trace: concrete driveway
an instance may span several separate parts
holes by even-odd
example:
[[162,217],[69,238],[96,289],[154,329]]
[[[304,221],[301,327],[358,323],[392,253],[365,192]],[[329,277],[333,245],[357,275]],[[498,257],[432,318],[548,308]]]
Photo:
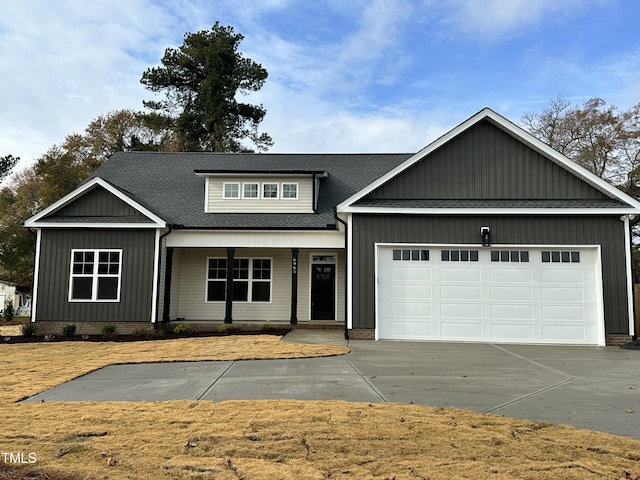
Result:
[[[30,398],[25,402],[56,401],[155,401],[179,399],[225,400],[240,399],[270,399],[335,400],[410,403],[446,407],[451,406],[482,412],[564,424],[621,435],[640,438],[640,351],[608,347],[585,347],[459,343],[350,341],[351,354],[341,356],[315,359],[196,362],[109,366]],[[285,341],[346,344],[341,331],[315,331],[298,329],[286,336]]]

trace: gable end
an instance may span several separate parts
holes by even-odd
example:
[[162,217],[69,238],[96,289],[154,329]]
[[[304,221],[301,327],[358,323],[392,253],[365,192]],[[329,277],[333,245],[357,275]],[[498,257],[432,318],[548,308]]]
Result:
[[594,187],[489,121],[484,119],[469,128],[371,192],[362,199],[364,203],[373,200],[470,200],[474,199],[493,200],[612,200],[609,196]]
[[134,208],[100,186],[96,186],[82,195],[45,218],[49,221],[69,221],[75,218],[111,218],[115,220],[124,219],[128,221],[133,221],[145,223],[151,223],[150,219]]

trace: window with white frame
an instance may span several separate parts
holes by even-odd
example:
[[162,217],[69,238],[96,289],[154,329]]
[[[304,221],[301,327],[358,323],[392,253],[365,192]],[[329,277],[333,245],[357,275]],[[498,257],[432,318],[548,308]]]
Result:
[[282,186],[282,198],[285,199],[297,199],[298,197],[298,184],[296,183],[283,183]]
[[223,198],[228,199],[235,199],[240,198],[240,183],[223,183]]
[[248,199],[255,199],[259,198],[259,184],[257,183],[244,183],[243,186],[243,198]]
[[262,195],[264,199],[277,199],[278,197],[278,183],[263,183],[263,195]]
[[71,265],[69,295],[69,301],[92,302],[118,302],[120,298],[121,270],[122,250],[99,250],[93,249],[91,250],[71,250]]
[[[234,259],[233,274],[233,301],[246,302],[270,302],[271,296],[272,263],[271,259]],[[207,302],[226,301],[226,274],[227,260],[223,258],[209,258],[207,272]]]

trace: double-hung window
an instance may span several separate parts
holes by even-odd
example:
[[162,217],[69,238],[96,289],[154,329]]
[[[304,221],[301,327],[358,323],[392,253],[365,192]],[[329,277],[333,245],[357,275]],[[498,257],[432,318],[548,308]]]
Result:
[[76,302],[118,302],[120,297],[122,250],[71,250],[71,263],[69,297],[69,301]]
[[[234,259],[233,266],[233,301],[244,302],[270,302],[271,298],[272,259],[246,259]],[[207,302],[226,301],[226,276],[227,260],[222,258],[209,258],[207,272]]]

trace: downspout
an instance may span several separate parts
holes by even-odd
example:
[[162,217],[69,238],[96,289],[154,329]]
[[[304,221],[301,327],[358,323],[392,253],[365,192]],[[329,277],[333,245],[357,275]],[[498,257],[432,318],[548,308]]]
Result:
[[[172,225],[168,224],[167,227],[167,231],[160,236],[158,240],[158,248],[160,249],[162,245],[162,240],[172,232]],[[158,275],[161,269],[162,257],[161,252],[159,252],[158,259]],[[159,324],[161,323],[157,317],[154,323],[154,331],[157,331],[159,328]],[[159,295],[156,301],[156,317],[159,310],[160,300]],[[166,280],[160,278],[159,274],[157,279],[158,283],[157,287],[159,291],[160,282]],[[168,294],[165,290],[164,295]]]
[[345,229],[345,260],[344,283],[344,325],[344,336],[345,340],[349,341],[348,324],[347,320],[348,318],[348,307],[349,303],[348,294],[348,279],[347,270],[349,261],[348,246],[348,224],[338,216],[337,212],[337,208],[334,208],[334,215],[335,219],[343,225]]
[[33,323],[35,322],[36,304],[36,296],[37,292],[36,291],[37,287],[36,282],[37,280],[36,275],[36,271],[38,271],[37,264],[39,260],[38,255],[38,235],[32,228],[28,227],[27,229],[30,234],[34,237],[34,243],[33,252],[34,256],[33,269],[31,297],[31,315],[30,322]]
[[631,271],[632,287],[631,291],[632,303],[632,312],[634,319],[634,334],[632,337],[632,341],[636,342],[638,339],[638,328],[640,325],[637,318],[638,312],[636,311],[635,272],[634,252],[633,235],[633,227],[640,222],[640,217],[636,216],[633,218],[629,218],[629,231],[627,232],[630,238],[630,250],[631,266],[630,264]]

